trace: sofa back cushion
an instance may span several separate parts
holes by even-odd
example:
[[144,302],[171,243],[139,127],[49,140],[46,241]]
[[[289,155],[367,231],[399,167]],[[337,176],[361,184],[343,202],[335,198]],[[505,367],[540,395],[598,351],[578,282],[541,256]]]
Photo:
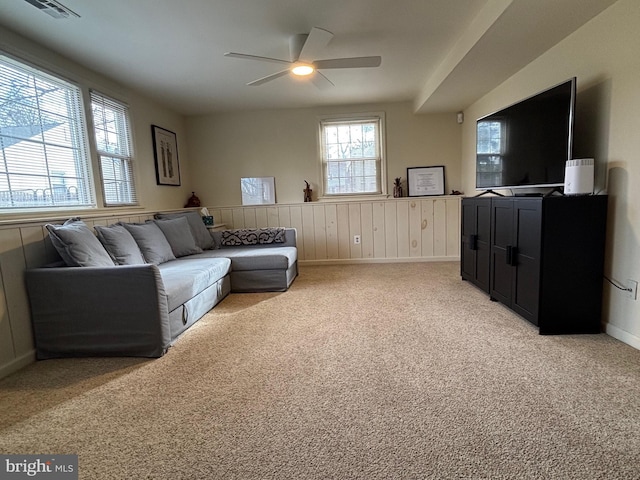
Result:
[[155,219],[172,219],[181,217],[185,217],[187,220],[193,236],[196,243],[201,249],[206,250],[215,248],[215,244],[213,238],[204,224],[201,216],[195,211],[186,211],[188,212],[164,213],[155,214]]
[[121,223],[132,235],[139,247],[146,262],[157,265],[176,258],[171,249],[171,247],[163,233],[157,225],[152,220],[141,224],[129,223]]
[[114,262],[103,246],[94,234],[85,223],[77,219],[70,219],[62,225],[47,224],[46,226],[52,243],[64,261],[67,266],[78,267],[95,267],[114,266]]
[[94,226],[98,238],[106,250],[115,262],[120,265],[131,265],[144,264],[145,260],[135,240],[129,231],[123,225],[113,224],[115,225],[105,226],[98,225]]
[[173,219],[160,219],[155,221],[158,226],[165,236],[171,247],[172,251],[176,258],[193,254],[201,253],[204,251],[196,243],[190,228],[187,218],[183,217],[178,217]]

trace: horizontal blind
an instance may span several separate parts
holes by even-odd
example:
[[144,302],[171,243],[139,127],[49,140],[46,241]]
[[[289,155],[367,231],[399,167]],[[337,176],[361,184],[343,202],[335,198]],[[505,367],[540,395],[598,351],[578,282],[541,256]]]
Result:
[[322,148],[325,195],[376,194],[381,192],[380,118],[369,118],[326,120],[322,122]]
[[83,112],[82,94],[79,87],[0,54],[0,209],[31,209],[59,207],[90,207],[95,206],[88,152],[86,124]]
[[138,205],[138,200],[135,185],[133,162],[132,144],[130,130],[129,110],[127,105],[112,99],[95,91],[90,91],[91,99],[94,129],[97,152],[100,160],[101,175],[105,206],[124,205]]

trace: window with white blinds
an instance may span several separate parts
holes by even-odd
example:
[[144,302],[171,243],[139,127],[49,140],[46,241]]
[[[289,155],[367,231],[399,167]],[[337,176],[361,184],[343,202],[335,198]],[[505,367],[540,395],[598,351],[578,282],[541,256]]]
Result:
[[93,90],[90,95],[91,101],[96,147],[100,162],[103,193],[105,206],[124,205],[137,205],[138,201],[136,193],[133,169],[133,161],[129,114],[128,106],[105,96]]
[[84,117],[81,90],[77,86],[18,62],[0,54],[0,210],[33,209],[63,207],[94,207],[95,203],[87,143],[86,121]]
[[385,189],[384,180],[385,163],[383,142],[384,120],[384,113],[372,114],[343,116],[336,118],[322,118],[320,122],[321,152],[323,179],[323,196],[331,196],[373,194],[383,194]]

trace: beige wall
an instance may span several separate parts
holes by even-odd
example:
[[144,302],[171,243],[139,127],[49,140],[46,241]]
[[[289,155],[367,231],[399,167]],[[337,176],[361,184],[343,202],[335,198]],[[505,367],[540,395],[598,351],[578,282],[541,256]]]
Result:
[[192,160],[193,188],[206,205],[237,205],[241,204],[240,177],[275,176],[277,203],[302,203],[304,180],[310,182],[316,197],[320,180],[318,152],[318,115],[385,111],[386,122],[387,187],[390,194],[394,177],[402,177],[406,182],[406,167],[445,165],[447,194],[453,189],[459,190],[461,130],[454,113],[431,115],[413,115],[411,103],[389,103],[368,105],[225,113],[187,118],[189,152]]
[[[183,207],[191,194],[192,174],[191,176],[186,132],[184,118],[140,96],[130,95],[129,100],[135,139],[135,152],[137,164],[137,183],[142,207],[149,210],[161,210],[179,208]],[[156,125],[176,133],[181,177],[181,186],[175,186],[157,185],[154,155],[152,141],[151,125]]]
[[[470,193],[475,185],[475,119],[573,76],[577,76],[578,88],[574,157],[595,157],[597,164],[597,183],[600,190],[606,186],[609,196],[609,210],[607,244],[606,275],[617,282],[624,282],[628,279],[640,280],[640,219],[639,215],[640,195],[640,134],[640,36],[637,32],[640,19],[640,3],[636,0],[621,0],[467,109],[462,141],[462,187]],[[605,306],[603,318],[606,323],[608,333],[640,349],[640,300],[632,301],[605,281],[604,286]],[[572,241],[580,239],[568,239],[568,249]]]
[[[142,208],[159,210],[183,207],[191,192],[190,185],[191,179],[184,121],[183,117],[149,100],[145,96],[127,89],[105,77],[85,68],[30,41],[11,31],[0,27],[0,50],[35,66],[68,79],[76,83],[88,94],[88,89],[94,89],[130,105],[137,183]],[[182,187],[156,186],[151,130],[152,123],[177,133],[182,179]],[[0,221],[12,217],[6,214],[0,214]],[[110,208],[104,210],[112,212],[117,209]],[[96,175],[99,171],[94,167]]]

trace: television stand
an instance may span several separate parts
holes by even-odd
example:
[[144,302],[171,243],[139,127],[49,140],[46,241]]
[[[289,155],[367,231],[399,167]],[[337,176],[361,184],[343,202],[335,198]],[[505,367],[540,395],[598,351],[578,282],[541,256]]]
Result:
[[488,294],[490,300],[498,301],[537,327],[540,334],[555,334],[600,333],[601,325],[607,206],[607,196],[598,195],[584,196],[555,196],[548,197],[505,197],[463,198],[461,205],[461,276]]
[[486,194],[488,194],[490,193],[500,197],[502,197],[506,196],[493,190],[489,190],[491,189],[487,190],[486,190],[479,194],[474,197],[475,198],[480,197]]

